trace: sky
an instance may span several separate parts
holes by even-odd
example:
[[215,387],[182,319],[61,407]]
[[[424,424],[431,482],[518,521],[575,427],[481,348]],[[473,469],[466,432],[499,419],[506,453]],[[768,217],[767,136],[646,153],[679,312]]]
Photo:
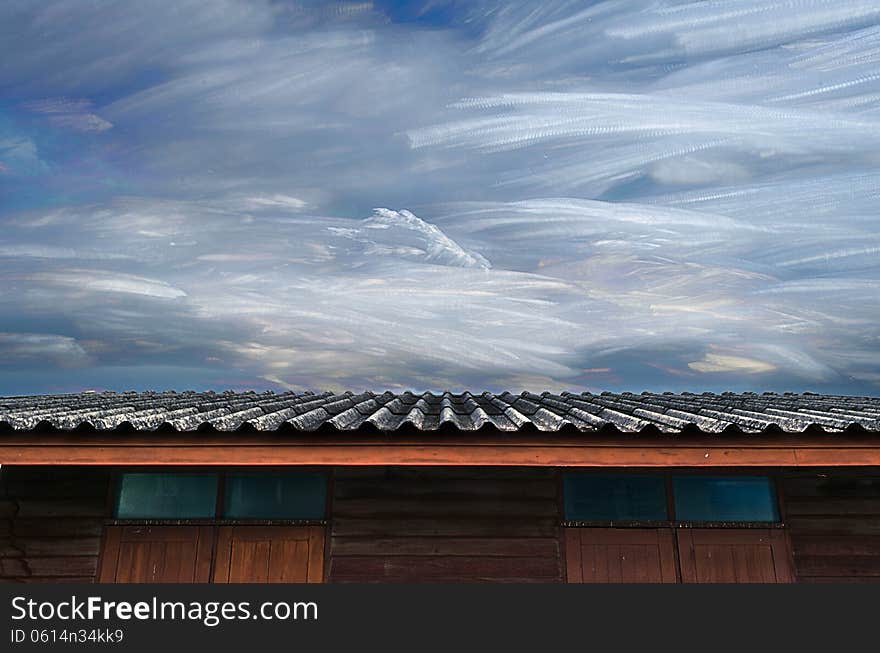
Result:
[[640,0],[511,2],[442,0],[357,2],[254,0],[108,2],[101,0],[6,0],[0,4],[0,395],[107,390],[299,390],[802,391],[880,395],[880,4],[875,0]]

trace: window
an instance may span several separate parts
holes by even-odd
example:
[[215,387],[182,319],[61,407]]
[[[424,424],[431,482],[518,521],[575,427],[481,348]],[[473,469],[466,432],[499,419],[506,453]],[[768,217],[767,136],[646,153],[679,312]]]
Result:
[[226,479],[223,516],[227,518],[300,519],[323,519],[325,511],[326,481],[324,474],[312,473],[283,473],[271,474],[255,472],[249,473],[229,474]]
[[776,522],[780,520],[772,481],[765,477],[718,476],[677,476],[672,479],[676,519],[680,521],[709,522]]
[[122,519],[214,519],[218,514],[218,492],[222,482],[222,503],[219,514],[224,519],[322,520],[325,515],[327,484],[326,475],[315,472],[274,472],[251,471],[225,474],[206,473],[125,473],[121,476],[115,517]]
[[[774,485],[771,479],[761,476],[745,476],[671,475],[671,483],[667,484],[668,475],[571,473],[564,476],[564,517],[566,521],[607,523],[622,522],[663,522],[670,521],[694,523],[772,523],[780,520]],[[671,487],[674,514],[669,515],[667,485]]]
[[198,474],[128,473],[122,475],[119,492],[116,516],[120,518],[155,518],[159,519],[206,518],[213,517],[215,513],[218,478],[217,474]]
[[627,475],[574,474],[567,474],[564,479],[564,501],[565,519],[571,521],[617,522],[624,521],[663,521],[668,518],[665,485],[663,476]]

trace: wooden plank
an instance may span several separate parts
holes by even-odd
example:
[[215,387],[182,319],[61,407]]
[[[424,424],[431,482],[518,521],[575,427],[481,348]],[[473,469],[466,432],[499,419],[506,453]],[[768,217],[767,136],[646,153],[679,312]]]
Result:
[[0,558],[0,577],[5,579],[25,577],[31,575],[24,558]]
[[51,557],[33,557],[28,559],[27,563],[32,576],[95,576],[98,559],[94,556],[53,556]]
[[28,517],[67,517],[71,516],[80,517],[103,517],[106,512],[104,496],[100,501],[95,498],[72,498],[56,497],[36,499],[29,498],[22,498],[17,501],[18,508],[17,517],[21,518]]
[[784,496],[789,500],[807,505],[812,503],[817,504],[827,501],[839,501],[863,499],[873,500],[880,496],[880,484],[853,484],[833,486],[814,486],[811,491],[805,488],[790,490],[784,485]]
[[[99,476],[99,483],[84,476],[79,482],[73,480],[60,482],[50,481],[39,482],[41,481],[10,483],[6,484],[6,496],[11,497],[26,497],[30,500],[49,500],[59,498],[74,498],[95,505],[102,505],[106,499],[109,480],[101,474],[96,467],[87,467],[86,469],[95,471]],[[65,469],[62,465],[57,469]]]
[[380,555],[389,556],[402,555],[415,556],[419,555],[436,556],[489,556],[494,555],[517,556],[554,557],[559,556],[559,545],[556,538],[546,537],[541,538],[497,537],[416,537],[402,536],[348,538],[350,537],[333,537],[331,543],[331,555]]
[[796,516],[786,520],[793,538],[802,534],[819,535],[840,535],[875,536],[880,535],[880,520],[855,517],[836,518],[824,516],[820,517],[804,517]]
[[9,556],[41,556],[64,555],[73,556],[90,555],[97,556],[100,549],[100,538],[95,537],[81,538],[58,537],[52,538],[14,538],[5,537],[0,539],[0,555]]
[[676,583],[680,582],[680,578],[678,570],[676,545],[675,544],[674,534],[670,531],[658,529],[656,534],[658,539],[658,546],[661,553],[661,577],[663,583]]
[[40,584],[44,583],[59,584],[89,584],[95,582],[94,576],[49,576],[27,577],[16,579],[16,582],[31,584]]
[[516,480],[470,479],[449,479],[432,477],[419,479],[403,478],[366,480],[358,479],[341,479],[337,476],[334,483],[334,495],[337,500],[360,499],[369,499],[378,497],[395,496],[416,498],[447,499],[472,496],[512,499],[524,498],[537,499],[555,499],[557,491],[556,483],[551,480],[534,480],[530,479]]
[[579,583],[583,582],[583,574],[581,554],[582,554],[581,543],[581,529],[564,529],[564,546],[566,566],[566,581],[570,583]]
[[830,576],[826,577],[798,576],[798,583],[815,584],[830,584],[828,583],[839,584],[843,583],[850,584],[880,584],[880,577],[874,576],[850,576],[834,577]]
[[234,534],[231,549],[229,571],[229,583],[247,582],[264,583],[269,581],[269,574],[271,559],[270,555],[272,547],[272,542],[267,540],[257,541],[242,540]]
[[150,543],[125,542],[120,544],[118,563],[114,566],[115,572],[114,576],[101,580],[105,582],[117,583],[140,582],[138,578],[147,578],[149,574],[146,565],[146,559],[149,555]]
[[875,466],[880,464],[880,448],[868,446],[850,447],[839,448],[835,447],[821,448],[798,448],[795,453],[797,461],[796,466],[825,466],[829,467],[846,466]]
[[193,570],[194,578],[193,582],[202,583],[206,583],[210,582],[211,576],[213,551],[215,542],[215,528],[211,526],[200,526],[198,529],[196,555],[196,560]]
[[321,583],[324,579],[324,568],[325,528],[320,526],[312,526],[308,528],[308,564],[306,578],[306,582],[311,583]]
[[308,543],[306,539],[293,539],[273,537],[269,542],[270,546],[268,572],[270,582],[306,582],[308,573]]
[[21,545],[13,538],[6,536],[0,537],[0,558],[6,558],[25,557],[25,553]]
[[119,558],[122,528],[109,528],[105,530],[97,574],[97,582],[113,582],[117,574],[117,567]]
[[370,444],[301,444],[281,441],[274,445],[258,445],[221,443],[212,444],[207,440],[185,445],[156,442],[139,446],[125,443],[92,445],[84,444],[11,444],[5,441],[0,447],[0,465],[244,465],[407,465],[414,466],[459,465],[582,467],[732,467],[865,466],[880,465],[880,444],[873,446],[815,446],[805,442],[788,446],[734,445],[717,442],[701,445],[628,443],[601,445],[588,441],[573,445],[405,444],[378,442]]
[[552,518],[532,518],[524,520],[516,520],[481,518],[471,519],[451,518],[447,519],[393,518],[374,519],[364,518],[340,518],[333,520],[332,533],[334,537],[379,536],[387,536],[391,534],[403,534],[415,536],[484,537],[555,537],[557,532],[557,520]]
[[796,562],[799,576],[859,577],[863,576],[880,577],[880,555],[838,555],[822,556],[803,555],[796,558]]
[[107,470],[98,468],[78,469],[74,468],[52,466],[50,467],[7,467],[3,473],[3,485],[8,496],[19,497],[26,497],[34,499],[58,497],[77,497],[102,500],[106,495],[110,474]]
[[[387,466],[367,467],[361,466],[339,467],[335,470],[335,481],[342,483],[347,483],[360,481],[374,484],[389,483],[394,484],[410,482],[415,483],[447,483],[466,486],[470,483],[478,483],[482,485],[536,482],[544,482],[552,485],[555,481],[555,469],[528,467],[527,468],[470,466],[464,465],[428,468],[424,467],[409,467]],[[486,444],[482,439],[469,438],[466,443],[472,446]],[[435,441],[431,444],[452,445],[456,440],[444,437],[442,442]],[[359,439],[362,444],[375,443],[368,438]],[[323,444],[333,444],[333,439],[325,440]],[[511,444],[516,441],[511,438],[506,441]],[[396,444],[404,444],[406,440],[402,440]],[[552,439],[544,444],[551,443]]]
[[368,517],[372,518],[413,516],[514,517],[526,519],[532,516],[555,515],[558,508],[556,500],[540,499],[502,499],[493,497],[487,498],[475,493],[469,497],[463,496],[449,499],[420,497],[416,498],[380,497],[365,499],[336,499],[334,503],[334,518],[345,517]]
[[678,529],[676,533],[677,546],[682,583],[697,583],[697,566],[696,553],[693,538],[693,531],[690,529]]
[[790,516],[796,516],[826,515],[830,516],[863,515],[876,519],[880,519],[880,496],[876,497],[836,497],[786,498],[786,513]]
[[497,581],[520,582],[526,581],[539,582],[561,581],[559,568],[554,560],[526,557],[408,557],[404,556],[380,557],[345,556],[332,558],[330,577],[333,582],[359,581],[408,582],[458,582],[465,581],[474,582]]
[[837,556],[880,556],[880,535],[874,536],[828,536],[802,535],[793,540],[793,553],[795,557],[802,556],[832,557]]
[[15,531],[16,537],[50,537],[54,536],[65,537],[92,537],[101,535],[104,523],[103,519],[71,517],[39,518],[20,518],[15,521]]
[[223,526],[217,530],[215,559],[213,569],[212,582],[220,584],[230,582],[230,568],[232,549],[232,543],[234,527],[228,526]]
[[794,583],[797,579],[797,573],[793,563],[790,534],[787,530],[771,530],[771,548],[773,555],[777,583]]

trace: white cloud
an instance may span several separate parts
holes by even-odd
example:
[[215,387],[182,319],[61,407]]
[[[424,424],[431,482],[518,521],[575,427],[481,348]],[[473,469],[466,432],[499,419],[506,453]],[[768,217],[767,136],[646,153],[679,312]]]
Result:
[[147,296],[160,299],[174,299],[187,296],[185,292],[160,280],[141,277],[117,272],[83,269],[68,269],[47,273],[37,273],[23,277],[25,280],[53,286],[65,286],[78,293],[86,292],[95,293],[128,293]]
[[49,363],[62,366],[81,366],[90,362],[90,357],[82,346],[74,338],[53,334],[29,333],[0,333],[0,357],[5,365],[12,364],[16,365],[29,364],[42,364]]
[[368,256],[389,256],[442,265],[488,269],[491,267],[488,261],[478,253],[465,250],[445,234],[435,225],[426,222],[407,210],[396,211],[385,208],[374,209],[374,215],[362,221],[355,227],[348,228],[330,227],[331,232],[360,243],[363,247],[363,253]]
[[100,132],[105,131],[113,127],[112,123],[91,112],[92,104],[89,100],[78,100],[63,98],[57,98],[23,103],[24,108],[32,113],[44,114],[53,125],[85,132]]
[[704,373],[736,373],[755,374],[773,371],[776,367],[766,362],[746,357],[720,354],[710,352],[705,355],[703,360],[689,363],[688,367],[693,370]]

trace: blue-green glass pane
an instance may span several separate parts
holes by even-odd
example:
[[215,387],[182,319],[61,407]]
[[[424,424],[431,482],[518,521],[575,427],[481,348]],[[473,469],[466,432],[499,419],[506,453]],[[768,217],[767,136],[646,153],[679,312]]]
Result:
[[118,518],[172,518],[176,519],[191,518],[210,518],[215,516],[218,480],[216,474],[127,473],[122,475],[117,512]]
[[673,478],[673,491],[675,499],[676,520],[685,521],[698,521],[775,522],[779,520],[778,510],[774,488],[770,479],[765,477],[681,476]]
[[565,519],[572,521],[618,522],[623,521],[663,521],[667,519],[665,483],[663,477],[653,476],[629,475],[625,476],[584,474],[566,474],[564,481],[564,499]]
[[228,475],[226,479],[224,510],[224,516],[228,518],[295,519],[323,519],[325,515],[326,479],[324,475],[319,473],[242,473]]

